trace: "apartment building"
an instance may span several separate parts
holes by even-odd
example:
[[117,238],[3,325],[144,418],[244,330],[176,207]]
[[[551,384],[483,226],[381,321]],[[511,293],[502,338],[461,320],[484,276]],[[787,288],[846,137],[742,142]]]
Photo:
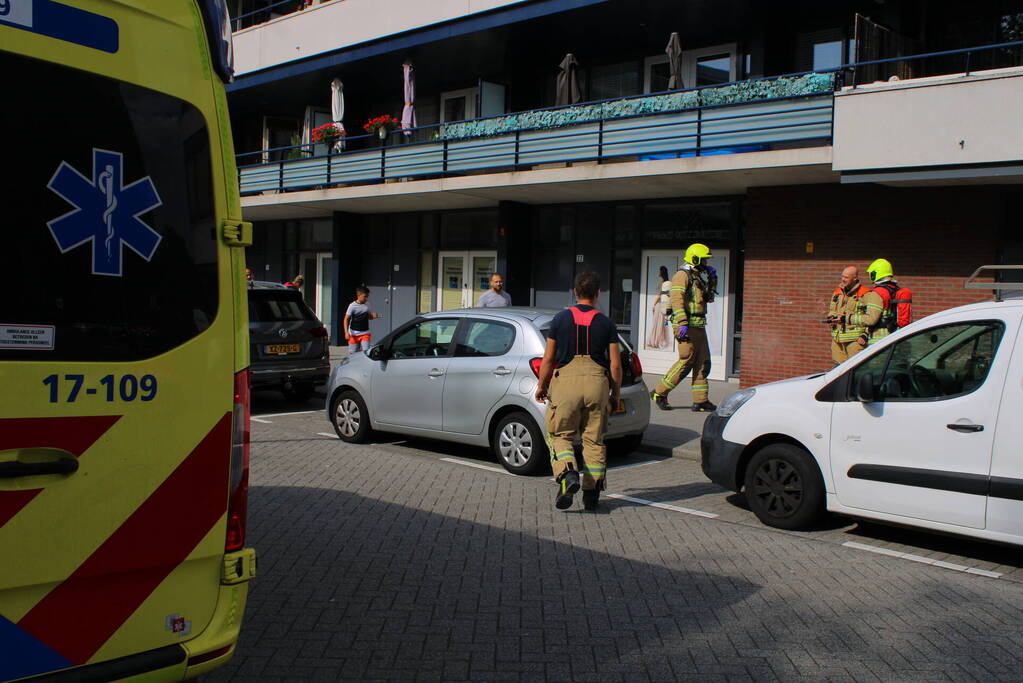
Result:
[[[245,219],[255,222],[255,243],[248,258],[259,279],[281,280],[304,273],[307,298],[335,333],[356,284],[365,283],[382,318],[372,323],[378,335],[422,312],[473,305],[493,271],[502,272],[514,303],[558,308],[571,303],[571,280],[580,270],[597,270],[606,285],[601,304],[636,348],[647,371],[662,371],[676,355],[671,343],[655,344],[653,309],[661,266],[673,273],[686,246],[697,240],[712,246],[721,280],[709,323],[714,378],[737,377],[747,385],[830,367],[825,309],[843,266],[890,258],[901,282],[915,290],[917,317],[985,296],[961,285],[977,265],[1023,261],[1018,209],[1023,171],[1023,41],[1023,1],[955,3],[897,0],[756,2],[752,0],[327,0],[239,0],[235,7],[236,79],[228,88]],[[316,144],[311,133],[338,115],[348,135],[337,145]],[[367,134],[364,123],[383,114],[402,119],[406,125]]]

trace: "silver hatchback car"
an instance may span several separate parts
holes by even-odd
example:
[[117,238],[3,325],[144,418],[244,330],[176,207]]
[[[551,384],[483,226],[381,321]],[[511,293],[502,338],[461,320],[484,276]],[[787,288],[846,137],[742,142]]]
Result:
[[[489,447],[508,471],[518,474],[530,473],[550,463],[543,429],[546,406],[533,399],[549,326],[556,310],[510,307],[453,310],[421,315],[391,332],[366,354],[356,352],[333,369],[327,388],[327,415],[341,440],[361,444],[376,430]],[[626,454],[638,447],[650,416],[650,401],[638,357],[624,341],[620,340],[624,380],[619,405],[610,418],[605,440],[610,454]]]

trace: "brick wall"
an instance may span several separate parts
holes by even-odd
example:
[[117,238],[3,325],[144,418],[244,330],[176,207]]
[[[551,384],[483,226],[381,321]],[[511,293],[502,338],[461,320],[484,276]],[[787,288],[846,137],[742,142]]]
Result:
[[[1005,210],[1004,191],[996,187],[895,188],[869,185],[824,185],[749,189],[747,207],[741,384],[748,386],[791,376],[830,369],[830,328],[818,322],[826,316],[828,300],[846,265],[858,265],[864,281],[866,266],[877,257],[891,260],[897,280],[914,292],[914,320],[940,310],[990,298],[990,293],[962,288],[966,278],[978,265],[996,263],[997,245]],[[813,253],[807,254],[806,242],[813,242]]]

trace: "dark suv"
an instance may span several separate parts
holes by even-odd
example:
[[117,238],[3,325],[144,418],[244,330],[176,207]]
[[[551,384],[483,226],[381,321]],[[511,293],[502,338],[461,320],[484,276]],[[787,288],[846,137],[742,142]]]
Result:
[[299,290],[272,283],[252,282],[248,290],[251,355],[251,389],[280,389],[289,400],[304,401],[311,397],[316,386],[325,385],[329,375],[328,332],[303,299]]

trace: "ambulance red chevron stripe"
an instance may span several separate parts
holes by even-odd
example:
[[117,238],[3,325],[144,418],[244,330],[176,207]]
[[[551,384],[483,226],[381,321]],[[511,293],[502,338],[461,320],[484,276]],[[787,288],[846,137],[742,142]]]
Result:
[[224,514],[227,507],[229,460],[225,455],[231,448],[231,413],[226,413],[203,439],[169,476],[111,536],[63,582],[46,596],[17,623],[19,627],[75,664],[84,664],[108,640],[159,585],[190,553]]
[[[120,419],[120,415],[102,416],[40,418],[0,418],[0,451],[24,448],[51,448],[63,450],[80,457]],[[40,493],[42,489],[0,491],[0,528],[4,525]]]

